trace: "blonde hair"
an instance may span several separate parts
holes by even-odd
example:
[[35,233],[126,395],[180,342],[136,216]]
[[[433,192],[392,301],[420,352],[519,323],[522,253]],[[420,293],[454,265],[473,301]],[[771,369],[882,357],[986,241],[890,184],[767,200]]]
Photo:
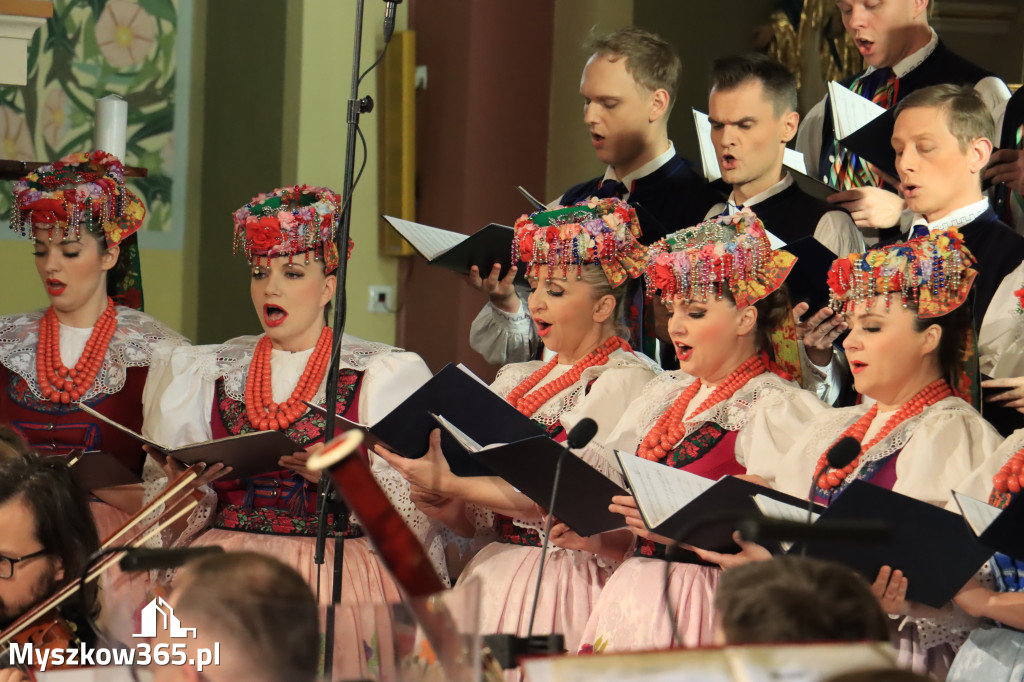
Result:
[[669,95],[669,112],[675,103],[682,67],[681,61],[674,47],[656,34],[630,25],[603,36],[593,38],[584,45],[594,56],[608,58],[613,62],[618,58],[626,58],[625,67],[636,83],[653,92],[663,88]]
[[629,280],[617,287],[612,287],[607,276],[599,265],[582,265],[580,281],[589,286],[592,290],[596,300],[608,295],[612,296],[615,301],[615,307],[610,320],[614,326],[615,334],[626,341],[630,341],[630,331],[624,320],[625,305],[630,292],[636,290],[631,284],[636,280]]
[[965,151],[972,142],[982,137],[991,141],[995,139],[995,124],[991,114],[980,96],[973,87],[944,84],[926,87],[915,91],[898,103],[895,112],[896,119],[905,110],[911,108],[935,108],[945,112],[948,131],[957,139],[961,151]]

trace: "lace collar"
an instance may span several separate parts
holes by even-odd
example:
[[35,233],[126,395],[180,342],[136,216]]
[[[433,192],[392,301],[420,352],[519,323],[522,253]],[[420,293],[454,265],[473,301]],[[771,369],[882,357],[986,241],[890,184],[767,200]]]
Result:
[[[94,383],[82,397],[82,401],[89,401],[101,394],[115,394],[123,388],[129,367],[148,367],[157,352],[169,352],[171,348],[188,345],[188,340],[147,314],[131,308],[117,306],[117,327]],[[36,359],[40,322],[45,311],[0,317],[0,364],[23,379],[37,398],[43,399],[37,378]]]

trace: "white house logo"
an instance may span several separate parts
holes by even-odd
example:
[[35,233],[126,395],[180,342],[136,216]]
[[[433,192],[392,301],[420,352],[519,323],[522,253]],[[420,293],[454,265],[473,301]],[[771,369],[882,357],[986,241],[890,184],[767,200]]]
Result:
[[157,636],[158,630],[166,631],[171,638],[187,638],[191,632],[191,638],[196,639],[196,628],[186,628],[182,627],[178,618],[174,616],[173,610],[162,597],[156,597],[141,610],[141,632],[132,636],[136,638],[153,638]]

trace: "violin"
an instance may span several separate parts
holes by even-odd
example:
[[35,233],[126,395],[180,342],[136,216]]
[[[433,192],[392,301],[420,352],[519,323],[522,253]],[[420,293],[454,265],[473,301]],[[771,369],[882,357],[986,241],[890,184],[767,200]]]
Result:
[[[364,532],[374,545],[379,555],[401,589],[410,599],[406,600],[450,681],[477,680],[477,657],[458,632],[450,613],[440,600],[430,598],[446,591],[423,547],[377,483],[364,456],[355,456],[363,439],[362,430],[351,430],[334,439],[308,460],[307,467],[313,470],[326,470],[351,511],[357,516]],[[503,672],[485,650],[483,672],[485,680],[505,680]]]
[[[73,580],[33,606],[0,633],[0,661],[8,659],[13,644],[22,647],[31,644],[33,651],[54,651],[76,648],[83,640],[82,628],[64,617],[61,610],[75,599],[81,599],[82,588],[96,581],[106,571],[119,561],[128,549],[142,546],[191,511],[198,504],[192,495],[194,482],[205,467],[202,463],[190,467],[101,544],[96,560],[88,565],[86,573],[78,580]],[[17,666],[34,681],[33,662],[26,666]],[[60,667],[50,663],[47,667]]]

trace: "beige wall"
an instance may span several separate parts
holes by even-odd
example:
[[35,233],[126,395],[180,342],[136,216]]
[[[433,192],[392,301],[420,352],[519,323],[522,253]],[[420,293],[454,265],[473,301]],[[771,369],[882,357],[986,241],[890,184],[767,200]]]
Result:
[[[283,149],[283,176],[285,181],[327,186],[339,191],[343,183],[346,134],[345,113],[349,94],[354,28],[354,3],[331,0],[305,0],[301,12],[301,31],[289,27],[287,57],[290,65],[297,62],[298,70],[287,69],[285,93],[285,132],[295,137],[286,139]],[[367,312],[370,285],[390,285],[397,293],[397,260],[378,256],[377,235],[380,223],[378,207],[378,112],[360,117],[360,127],[366,139],[369,157],[353,201],[351,231],[355,246],[349,266],[347,332],[372,340],[393,343],[395,339],[395,314]],[[368,1],[365,6],[361,69],[365,70],[375,59],[381,46],[384,3]],[[377,70],[364,79],[359,94],[377,97]],[[405,30],[408,20],[407,6],[399,5],[396,30]],[[356,172],[362,159],[362,150],[357,147]],[[298,12],[289,11],[289,23]]]

